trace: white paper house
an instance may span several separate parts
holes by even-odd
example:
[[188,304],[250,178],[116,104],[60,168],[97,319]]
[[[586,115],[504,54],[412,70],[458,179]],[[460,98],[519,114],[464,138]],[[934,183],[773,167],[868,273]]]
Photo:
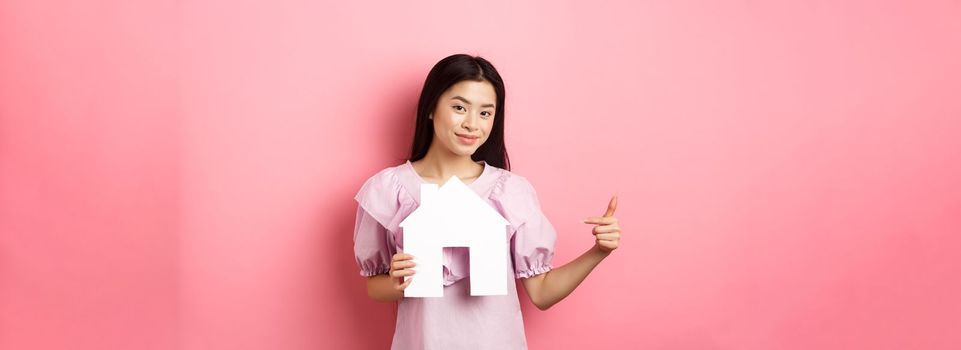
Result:
[[508,252],[506,227],[510,223],[458,178],[453,176],[439,188],[436,184],[422,184],[420,191],[420,206],[399,224],[403,229],[403,251],[413,256],[417,266],[411,269],[417,272],[404,292],[405,297],[443,297],[443,247],[467,247],[469,251],[469,268],[470,294],[475,296],[484,295],[507,295]]

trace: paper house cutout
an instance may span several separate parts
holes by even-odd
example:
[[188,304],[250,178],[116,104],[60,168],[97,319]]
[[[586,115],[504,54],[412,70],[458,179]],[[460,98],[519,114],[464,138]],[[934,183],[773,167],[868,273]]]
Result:
[[443,247],[468,247],[470,261],[469,268],[470,294],[475,296],[486,295],[507,295],[507,240],[506,227],[510,223],[457,177],[453,176],[440,188],[435,184],[422,184],[420,192],[420,206],[399,224],[403,229],[403,240],[404,252],[412,255],[417,265],[412,269],[417,272],[404,292],[405,297],[443,297]]

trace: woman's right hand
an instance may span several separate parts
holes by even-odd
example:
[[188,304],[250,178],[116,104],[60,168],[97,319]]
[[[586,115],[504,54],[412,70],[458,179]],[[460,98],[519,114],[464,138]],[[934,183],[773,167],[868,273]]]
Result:
[[390,266],[389,275],[391,278],[394,289],[399,291],[403,291],[408,287],[411,282],[413,277],[411,277],[404,281],[404,276],[413,276],[417,272],[410,268],[415,266],[412,255],[403,253],[397,253],[393,255]]

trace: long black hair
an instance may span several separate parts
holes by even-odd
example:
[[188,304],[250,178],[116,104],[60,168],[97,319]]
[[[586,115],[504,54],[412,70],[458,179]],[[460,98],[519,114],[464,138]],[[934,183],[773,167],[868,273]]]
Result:
[[494,121],[487,140],[470,157],[475,161],[484,160],[487,164],[510,171],[509,159],[504,141],[504,110],[505,90],[503,81],[499,74],[491,63],[482,57],[463,54],[454,54],[439,61],[430,71],[425,81],[418,103],[415,128],[410,158],[411,162],[421,159],[425,157],[433,139],[434,133],[433,122],[429,117],[435,108],[440,97],[444,91],[459,82],[468,80],[489,82],[495,90],[496,98]]

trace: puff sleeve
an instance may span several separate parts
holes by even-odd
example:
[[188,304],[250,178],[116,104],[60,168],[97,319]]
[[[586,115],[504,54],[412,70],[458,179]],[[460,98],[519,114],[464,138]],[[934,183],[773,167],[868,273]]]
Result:
[[511,175],[501,185],[499,200],[501,205],[505,210],[506,217],[515,230],[510,242],[515,278],[526,278],[551,271],[556,241],[556,231],[542,211],[534,188],[527,179],[517,175]]
[[389,242],[389,236],[387,230],[368,213],[362,207],[358,206],[357,214],[355,223],[354,240],[354,251],[355,259],[359,267],[361,276],[368,277],[380,274],[385,274],[389,272],[389,266],[391,258],[396,251]]
[[385,169],[367,180],[354,198],[358,202],[353,239],[355,259],[360,270],[361,275],[366,277],[388,273],[391,259],[397,250],[393,235],[388,230],[400,206],[397,193],[399,184],[391,169]]

